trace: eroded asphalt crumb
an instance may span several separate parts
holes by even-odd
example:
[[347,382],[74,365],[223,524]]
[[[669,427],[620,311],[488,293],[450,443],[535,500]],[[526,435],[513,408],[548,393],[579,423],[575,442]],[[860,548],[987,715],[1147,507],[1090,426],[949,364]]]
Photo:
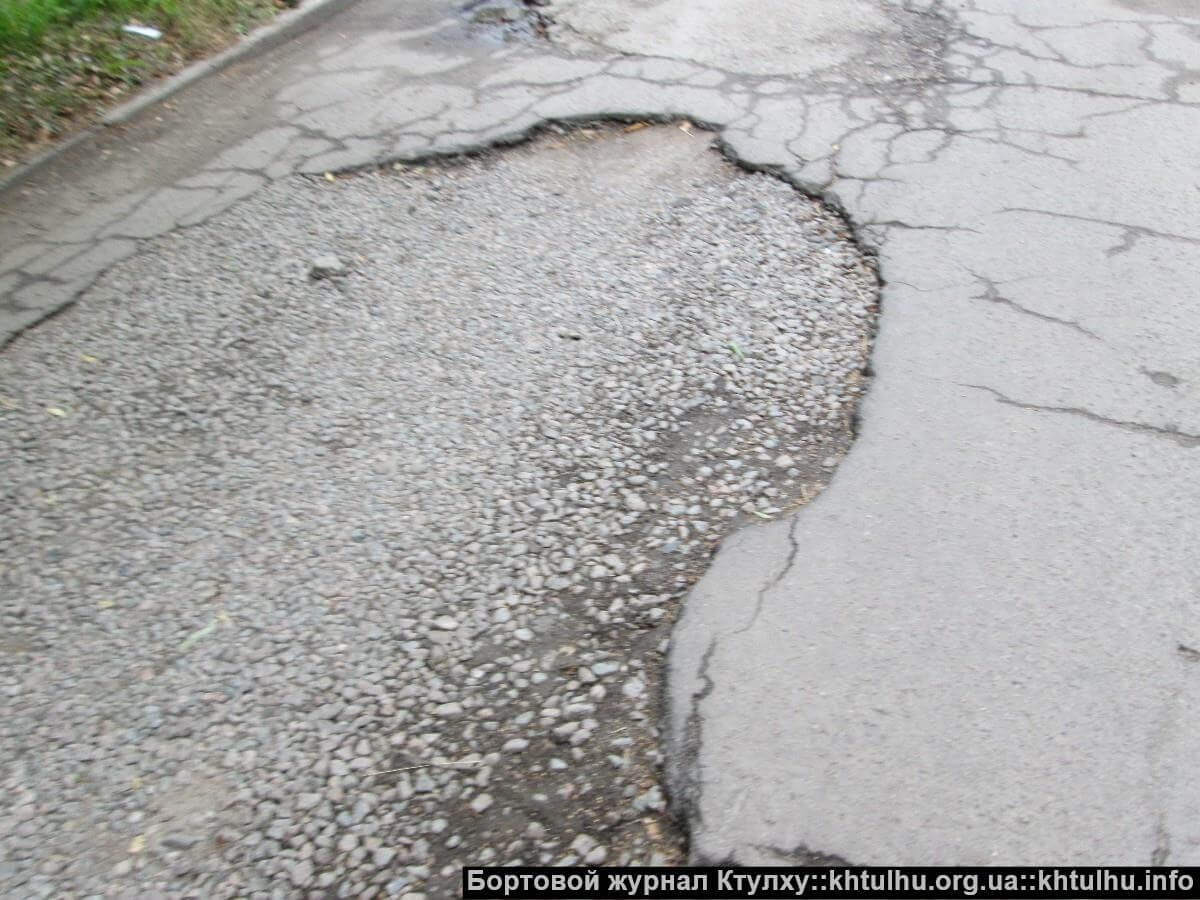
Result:
[[[456,896],[463,864],[675,864],[683,853],[660,787],[661,669],[673,615],[721,537],[737,524],[775,517],[817,492],[846,448],[874,315],[876,278],[835,217],[771,177],[740,172],[717,156],[706,137],[671,128],[585,129],[458,165],[275,185],[211,223],[160,239],[103,279],[79,304],[0,353],[3,702],[0,894],[29,896],[148,893],[170,896]],[[338,278],[310,279],[311,262],[334,254],[347,268]]]

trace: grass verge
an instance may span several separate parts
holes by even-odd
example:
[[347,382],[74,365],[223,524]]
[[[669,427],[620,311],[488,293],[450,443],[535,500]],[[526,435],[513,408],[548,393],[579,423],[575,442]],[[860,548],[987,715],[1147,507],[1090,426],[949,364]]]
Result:
[[[287,0],[0,0],[0,166],[10,167],[33,155],[46,145],[94,121],[98,115],[146,83],[227,46],[257,24],[271,18],[279,8],[296,4]],[[151,25],[164,33],[158,41],[122,31],[123,24]]]

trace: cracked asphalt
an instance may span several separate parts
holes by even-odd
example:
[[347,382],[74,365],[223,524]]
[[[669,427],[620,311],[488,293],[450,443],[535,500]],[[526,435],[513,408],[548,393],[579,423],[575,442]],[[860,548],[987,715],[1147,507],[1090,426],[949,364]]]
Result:
[[969,864],[1038,862],[1196,865],[1200,859],[1200,789],[1192,772],[1200,747],[1200,609],[1194,565],[1200,492],[1196,284],[1199,266],[1200,15],[1180,0],[928,0],[831,3],[798,18],[786,2],[636,4],[619,0],[555,0],[546,41],[505,43],[477,33],[446,3],[364,1],[317,32],[207,81],[139,120],[74,151],[4,195],[0,237],[0,327],[13,336],[55,313],[145,240],[204,222],[284,178],[513,142],[549,120],[607,117],[687,119],[716,129],[725,152],[747,168],[769,170],[842,210],[879,261],[883,308],[856,443],[825,492],[792,518],[732,535],[685,604],[668,656],[668,770],[693,859],[767,863],[836,857],[860,863]]

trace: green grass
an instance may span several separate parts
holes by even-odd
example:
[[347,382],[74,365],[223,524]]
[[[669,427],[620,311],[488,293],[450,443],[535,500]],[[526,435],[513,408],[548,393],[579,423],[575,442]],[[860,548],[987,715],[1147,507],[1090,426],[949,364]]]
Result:
[[[254,25],[271,17],[277,10],[276,0],[0,0],[0,162],[10,165],[86,123],[144,83],[226,46]],[[123,33],[120,26],[131,23],[154,26],[165,33],[158,41]]]
[[168,31],[175,30],[185,33],[195,25],[206,29],[243,25],[260,18],[263,11],[274,7],[275,3],[250,0],[0,0],[0,49],[10,52],[28,52],[38,50],[47,37],[80,25],[108,20],[136,20],[142,24],[150,24]]
[[9,52],[28,52],[37,49],[52,31],[104,16],[132,17],[163,20],[180,18],[181,6],[179,0],[0,0],[0,47]]

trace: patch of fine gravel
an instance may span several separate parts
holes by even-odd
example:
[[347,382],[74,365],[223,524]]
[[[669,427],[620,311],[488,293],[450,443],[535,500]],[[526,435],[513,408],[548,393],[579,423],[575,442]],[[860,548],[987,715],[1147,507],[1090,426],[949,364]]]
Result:
[[876,277],[835,216],[770,177],[739,172],[710,149],[709,137],[670,128],[578,130],[456,165],[276,184],[213,222],[157,240],[104,278],[78,305],[0,353],[0,616],[0,684],[5,712],[0,741],[0,893],[9,896],[125,895],[135,888],[175,896],[456,897],[460,864],[671,864],[683,859],[660,784],[661,671],[671,620],[721,537],[737,524],[774,518],[813,496],[847,448],[875,311]]

